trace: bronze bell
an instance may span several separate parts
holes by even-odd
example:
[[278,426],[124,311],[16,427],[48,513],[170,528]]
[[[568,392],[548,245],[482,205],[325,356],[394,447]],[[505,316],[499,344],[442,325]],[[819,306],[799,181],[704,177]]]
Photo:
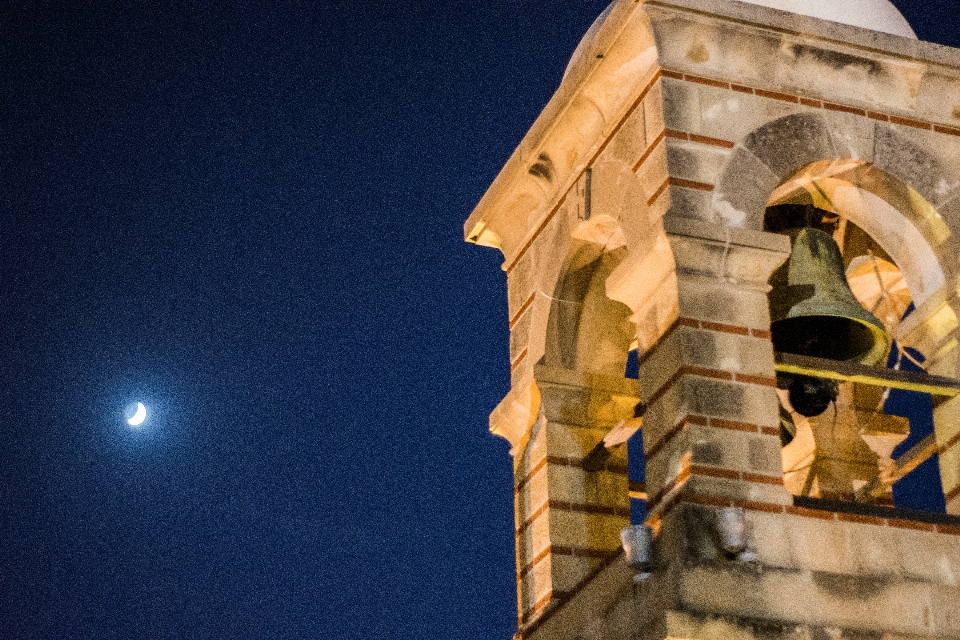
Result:
[[[845,277],[840,250],[830,234],[812,227],[784,230],[792,239],[791,257],[771,276],[772,291],[768,294],[771,317],[771,330],[774,349],[779,352],[875,365],[885,356],[889,345],[883,323],[862,307],[853,294]],[[803,376],[783,377],[780,383],[789,385],[791,403],[800,415],[812,416],[821,414],[837,396],[836,382]]]

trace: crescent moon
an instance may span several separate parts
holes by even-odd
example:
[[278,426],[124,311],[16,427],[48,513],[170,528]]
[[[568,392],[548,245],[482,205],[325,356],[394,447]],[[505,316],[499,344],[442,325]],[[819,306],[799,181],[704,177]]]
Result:
[[146,409],[143,404],[138,402],[136,411],[134,415],[127,421],[130,426],[137,426],[143,423],[146,417]]

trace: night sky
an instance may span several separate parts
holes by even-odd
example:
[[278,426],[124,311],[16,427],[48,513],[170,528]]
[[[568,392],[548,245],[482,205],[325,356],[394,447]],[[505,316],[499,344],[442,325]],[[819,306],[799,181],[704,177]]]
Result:
[[[509,638],[516,626],[512,474],[507,442],[487,432],[487,417],[509,388],[505,282],[499,252],[463,243],[462,224],[560,82],[569,54],[608,0],[543,2],[389,2],[159,3],[5,4],[0,15],[0,636],[24,638]],[[960,47],[960,19],[954,0],[896,2],[922,38]],[[151,414],[139,430],[126,426],[124,412],[140,400]]]

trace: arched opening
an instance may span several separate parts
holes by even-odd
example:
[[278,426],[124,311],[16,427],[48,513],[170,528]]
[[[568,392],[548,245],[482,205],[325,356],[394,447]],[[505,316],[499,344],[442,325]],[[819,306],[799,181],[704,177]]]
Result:
[[[887,339],[878,367],[894,374],[862,368],[859,376],[840,375],[841,365],[813,376],[822,385],[832,387],[832,401],[823,413],[801,415],[788,388],[799,380],[796,370],[782,364],[788,359],[778,356],[778,392],[781,403],[784,479],[787,490],[798,496],[862,502],[941,512],[945,509],[934,435],[933,406],[945,397],[906,385],[904,371],[922,379],[928,355],[899,343],[899,325],[917,307],[943,287],[956,259],[945,249],[953,244],[949,230],[932,205],[914,190],[882,170],[860,160],[823,160],[807,165],[781,182],[769,199],[764,220],[765,230],[792,234],[795,243],[791,261],[798,255],[795,228],[813,228],[833,238],[842,260],[837,277],[846,281],[857,302],[881,324]],[[783,302],[780,280],[770,295],[774,328],[783,304],[774,311],[775,302]],[[789,263],[781,269],[796,269],[798,265]]]

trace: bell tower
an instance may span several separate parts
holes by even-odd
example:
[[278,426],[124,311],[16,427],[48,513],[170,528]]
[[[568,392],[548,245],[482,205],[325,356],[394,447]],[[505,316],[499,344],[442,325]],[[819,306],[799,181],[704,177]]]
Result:
[[[889,0],[645,0],[617,0],[598,18],[575,52],[560,87],[465,223],[466,241],[501,250],[508,284],[511,390],[490,416],[490,430],[510,441],[515,477],[518,639],[960,638],[960,298],[960,51],[919,41]],[[905,502],[898,483],[924,471],[938,503],[922,511]]]

